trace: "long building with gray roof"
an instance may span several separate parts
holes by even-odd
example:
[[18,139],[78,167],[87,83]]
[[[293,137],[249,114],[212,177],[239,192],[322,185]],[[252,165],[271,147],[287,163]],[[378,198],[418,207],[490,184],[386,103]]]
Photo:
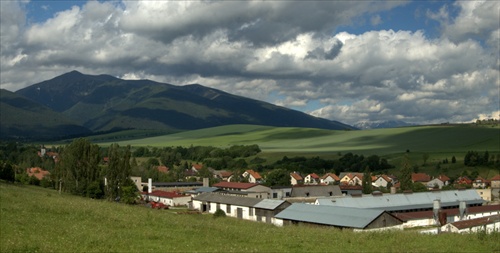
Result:
[[327,226],[331,226],[339,228],[360,229],[376,229],[397,226],[402,224],[402,221],[384,210],[352,208],[333,206],[323,206],[299,203],[294,203],[275,216],[275,219],[278,221],[276,225],[300,224],[298,223],[313,224]]
[[477,206],[482,205],[484,201],[482,199],[476,191],[472,189],[473,190],[461,190],[439,191],[424,192],[404,194],[390,194],[351,196],[347,196],[340,198],[318,198],[315,203],[317,205],[321,205],[358,208],[367,209],[378,209],[393,212],[418,211],[433,210],[434,200],[440,200],[440,208],[458,208],[460,202],[465,202],[469,206]]

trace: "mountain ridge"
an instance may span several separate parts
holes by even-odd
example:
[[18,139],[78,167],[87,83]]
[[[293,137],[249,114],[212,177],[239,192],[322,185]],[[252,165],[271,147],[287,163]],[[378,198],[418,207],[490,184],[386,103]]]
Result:
[[177,131],[190,130],[232,124],[250,124],[280,127],[305,127],[336,130],[352,130],[356,128],[340,122],[320,118],[298,111],[266,102],[236,95],[213,88],[206,87],[200,84],[191,84],[180,86],[148,80],[126,80],[107,75],[87,75],[76,71],[72,71],[48,80],[40,82],[19,90],[15,93],[63,115],[67,120],[76,122],[81,126],[95,132],[103,132],[124,129],[147,129]]

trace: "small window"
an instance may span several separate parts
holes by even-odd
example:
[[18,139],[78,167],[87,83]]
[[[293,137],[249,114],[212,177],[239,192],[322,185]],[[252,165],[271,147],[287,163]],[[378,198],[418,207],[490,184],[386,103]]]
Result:
[[231,213],[231,206],[232,205],[228,204],[226,206],[226,213],[229,214]]
[[253,216],[254,215],[253,212],[253,208],[249,208],[249,216]]

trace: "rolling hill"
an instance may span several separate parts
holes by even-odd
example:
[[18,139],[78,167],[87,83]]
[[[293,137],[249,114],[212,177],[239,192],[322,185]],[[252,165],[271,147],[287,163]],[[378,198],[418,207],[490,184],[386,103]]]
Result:
[[22,140],[31,139],[46,140],[66,138],[70,136],[91,134],[90,130],[69,119],[61,113],[56,112],[45,106],[39,104],[24,97],[3,89],[0,89],[0,139],[13,139]]
[[301,127],[327,129],[355,129],[354,127],[335,121],[319,118],[297,111],[256,100],[234,95],[215,89],[196,84],[179,86],[146,80],[125,80],[107,75],[87,75],[73,71],[51,79],[38,83],[17,91],[16,95],[23,96],[66,116],[85,128],[89,129],[94,132],[115,131],[126,129],[148,129],[178,131],[199,129],[234,124],[247,124],[286,127]]

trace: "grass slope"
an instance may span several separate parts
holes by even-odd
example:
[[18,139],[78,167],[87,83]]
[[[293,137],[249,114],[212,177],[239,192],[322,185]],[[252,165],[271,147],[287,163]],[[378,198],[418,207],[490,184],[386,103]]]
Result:
[[271,225],[231,218],[221,218],[215,219],[210,215],[181,215],[167,211],[153,210],[138,206],[131,206],[77,197],[65,194],[59,195],[56,191],[32,186],[18,186],[0,182],[0,226],[1,230],[0,245],[0,252],[312,252],[459,252],[500,252],[500,233],[490,235],[480,234],[463,235],[457,234],[423,235],[413,231],[374,233],[357,233],[347,230],[343,231],[336,229],[305,226],[276,227]]
[[384,129],[352,131],[344,131],[302,128],[272,127],[249,125],[230,125],[220,127],[210,128],[142,139],[119,142],[122,146],[128,144],[135,146],[184,146],[195,145],[226,146],[240,144],[258,144],[264,152],[318,153],[354,152],[359,153],[384,155],[404,152],[408,149],[412,152],[466,152],[470,150],[487,150],[491,153],[500,151],[499,141],[500,137],[500,127],[476,127],[471,125],[437,126],[424,126]]

